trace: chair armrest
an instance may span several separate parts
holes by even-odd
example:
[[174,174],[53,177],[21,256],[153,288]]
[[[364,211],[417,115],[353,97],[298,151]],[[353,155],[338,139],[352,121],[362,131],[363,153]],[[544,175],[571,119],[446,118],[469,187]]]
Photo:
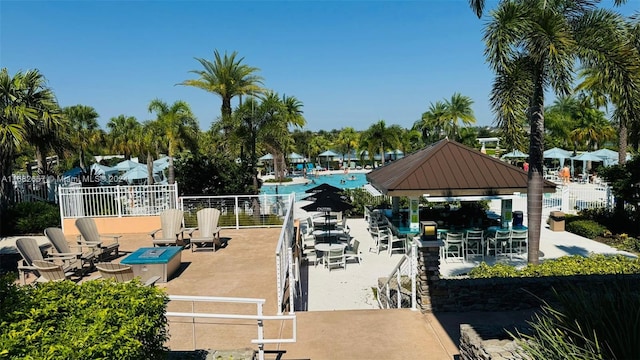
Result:
[[123,237],[120,235],[100,235],[100,238],[108,238],[113,239],[114,242],[117,243],[119,242],[119,238]]
[[150,236],[155,239],[155,235],[160,231],[163,230],[161,228],[159,229],[154,230],[149,233]]
[[155,283],[161,279],[161,277],[159,276],[154,276],[150,278],[143,284],[146,286],[155,286]]
[[78,258],[82,256],[82,253],[80,252],[74,252],[72,253],[51,253],[47,254],[48,257],[53,258],[59,259],[70,258]]
[[195,228],[185,228],[184,230],[187,234],[190,238],[194,232],[198,230],[198,227],[193,227]]

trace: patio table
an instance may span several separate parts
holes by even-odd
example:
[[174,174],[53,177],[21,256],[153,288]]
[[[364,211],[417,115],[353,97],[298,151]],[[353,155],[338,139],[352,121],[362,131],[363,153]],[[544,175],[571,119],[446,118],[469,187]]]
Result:
[[169,246],[165,247],[146,247],[140,248],[121,260],[121,264],[130,265],[136,277],[140,277],[143,282],[154,276],[160,276],[159,282],[166,282],[181,265],[181,256],[182,246]]
[[323,263],[325,263],[325,256],[330,250],[343,249],[346,247],[346,244],[340,243],[331,243],[333,244],[325,243],[319,243],[314,246],[316,250],[317,251],[322,252],[321,256],[323,260]]

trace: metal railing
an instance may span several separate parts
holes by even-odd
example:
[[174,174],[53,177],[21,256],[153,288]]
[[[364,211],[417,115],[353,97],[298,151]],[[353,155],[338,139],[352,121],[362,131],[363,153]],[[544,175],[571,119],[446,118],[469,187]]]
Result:
[[[290,194],[288,204],[281,231],[275,251],[276,261],[276,282],[278,305],[278,314],[281,314],[286,308],[288,303],[289,312],[294,314],[294,310],[298,286],[298,277],[294,271],[293,248],[295,238],[294,217],[294,204],[295,194]],[[286,300],[286,294],[288,290],[289,296]],[[299,271],[299,267],[296,267],[295,272]]]
[[[258,359],[263,360],[265,352],[264,348],[264,344],[292,343],[296,342],[297,334],[297,324],[296,315],[292,314],[288,315],[280,315],[269,316],[263,314],[263,306],[266,299],[243,298],[221,297],[188,296],[176,295],[168,295],[170,302],[184,301],[191,302],[191,312],[180,312],[166,311],[166,317],[190,318],[192,323],[193,349],[197,349],[195,319],[215,319],[248,320],[255,320],[257,325],[257,338],[250,341],[258,346]],[[256,310],[255,314],[246,315],[244,314],[228,314],[196,312],[196,302],[215,303],[256,304]],[[292,336],[288,338],[265,339],[264,335],[264,321],[283,321],[285,320],[292,320]]]
[[[573,183],[565,186],[558,186],[556,193],[544,193],[542,199],[543,213],[553,210],[560,210],[566,213],[570,213],[574,214],[581,210],[588,209],[601,208],[612,209],[614,206],[614,197],[610,187],[606,184],[601,185],[579,184]],[[527,209],[527,194],[522,194],[513,199],[513,209]]]
[[[411,245],[410,252],[402,257],[386,279],[385,283],[378,283],[377,292],[377,298],[378,304],[381,309],[398,308],[410,308],[415,311],[417,310],[417,288],[416,279],[418,271],[417,252],[417,245],[416,241],[411,241]],[[410,289],[406,288],[410,284]]]
[[184,196],[179,199],[179,208],[183,210],[185,214],[185,226],[195,226],[196,216],[197,211],[203,208],[214,208],[219,209],[221,213],[219,221],[219,226],[228,228],[232,227],[237,229],[242,228],[257,227],[282,226],[284,218],[288,208],[293,201],[293,197],[289,195],[274,195],[263,194],[261,195],[191,196]]
[[167,209],[176,208],[177,200],[177,183],[170,185],[129,185],[86,187],[75,186],[59,188],[59,202],[61,218],[100,217],[142,216],[157,215]]

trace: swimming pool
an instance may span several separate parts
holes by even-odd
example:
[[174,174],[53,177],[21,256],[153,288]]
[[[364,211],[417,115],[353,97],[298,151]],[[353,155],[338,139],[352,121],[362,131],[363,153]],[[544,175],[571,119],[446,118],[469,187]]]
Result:
[[[308,177],[313,182],[306,184],[277,185],[278,190],[278,194],[303,193],[307,190],[321,184],[325,183],[340,188],[345,189],[358,188],[368,183],[367,182],[365,173],[351,173],[347,175],[339,174],[321,175],[317,177]],[[264,183],[261,189],[261,194],[276,194],[276,185],[272,183]]]

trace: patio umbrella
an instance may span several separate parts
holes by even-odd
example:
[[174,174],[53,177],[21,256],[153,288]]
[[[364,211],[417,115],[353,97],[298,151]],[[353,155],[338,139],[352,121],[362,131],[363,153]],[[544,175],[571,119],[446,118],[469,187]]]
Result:
[[289,159],[291,163],[303,163],[305,160],[305,158],[301,155],[294,152],[292,152],[292,153],[288,155],[288,159]]
[[148,177],[148,172],[146,166],[138,166],[124,173],[120,178],[120,180],[123,180],[130,184],[134,183],[137,180],[142,180],[142,179],[146,180]]
[[501,158],[527,158],[529,155],[520,151],[521,150],[515,150],[501,156]]
[[264,155],[257,159],[261,161],[272,160],[274,159],[272,154],[268,153],[269,154]]
[[115,168],[120,171],[125,172],[135,168],[141,165],[140,163],[129,160],[125,160],[116,164]]
[[309,193],[315,193],[327,190],[334,192],[341,192],[344,190],[342,189],[326,183],[323,183],[319,185],[309,189],[304,192]]
[[602,158],[590,152],[586,152],[573,157],[571,157],[572,165],[573,168],[573,161],[575,160],[579,160],[583,162],[583,174],[586,174],[586,165],[587,161],[590,161],[603,162]]
[[600,150],[593,151],[591,154],[595,155],[601,158],[604,163],[605,166],[609,166],[615,163],[617,163],[619,154],[615,151],[608,149],[598,149]]
[[303,200],[314,201],[323,197],[333,197],[337,200],[346,201],[348,201],[348,197],[340,192],[336,192],[332,190],[324,190],[322,191],[313,193],[309,196]]
[[303,210],[311,212],[316,211],[325,213],[325,225],[328,230],[327,234],[331,243],[331,234],[329,218],[330,212],[342,212],[348,210],[353,209],[353,205],[342,200],[339,194],[333,193],[325,193],[320,196],[314,195],[316,199],[313,203],[306,205],[302,207]]

